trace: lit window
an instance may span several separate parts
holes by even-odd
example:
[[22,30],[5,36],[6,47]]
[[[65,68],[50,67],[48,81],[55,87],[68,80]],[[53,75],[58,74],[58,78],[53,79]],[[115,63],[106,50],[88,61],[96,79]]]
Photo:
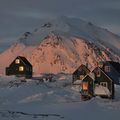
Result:
[[88,90],[88,82],[83,82],[82,87],[83,90]]
[[83,80],[84,76],[85,75],[80,75],[80,80]]
[[98,69],[96,74],[98,78],[99,77],[101,76],[101,71],[99,70]]
[[19,64],[20,62],[19,58],[18,60],[17,58],[15,61],[16,64]]
[[105,66],[105,70],[104,68],[105,72],[110,72],[110,66]]
[[24,71],[24,67],[22,66],[20,66],[19,69],[19,71]]

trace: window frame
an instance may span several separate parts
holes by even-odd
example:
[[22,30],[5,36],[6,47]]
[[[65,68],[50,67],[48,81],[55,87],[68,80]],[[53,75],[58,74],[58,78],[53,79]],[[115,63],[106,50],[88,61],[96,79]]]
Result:
[[84,91],[88,91],[88,89],[89,83],[87,82],[83,82],[82,84],[82,88]]
[[111,67],[108,65],[107,64],[104,68],[105,73],[106,72],[110,72],[111,71]]
[[108,83],[106,82],[100,82],[100,85],[104,87],[107,87],[108,89]]
[[23,72],[24,70],[24,66],[19,66],[19,72]]
[[15,62],[16,64],[20,64],[20,59],[16,59]]
[[101,75],[101,71],[99,70],[97,70],[96,75],[98,77],[102,76]]

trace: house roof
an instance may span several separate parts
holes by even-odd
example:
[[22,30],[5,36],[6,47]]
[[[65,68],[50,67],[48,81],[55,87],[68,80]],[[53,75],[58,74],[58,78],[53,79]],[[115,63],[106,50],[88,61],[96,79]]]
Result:
[[89,80],[89,78],[94,81],[94,80],[90,75],[87,75],[83,78],[83,82],[85,80]]
[[87,68],[88,67],[82,64],[72,73],[74,74],[78,72],[79,71],[83,71],[83,70],[89,73],[91,71]]
[[108,80],[115,81],[111,79],[113,78],[110,78],[100,67],[96,67],[92,72],[93,74],[96,70],[100,69],[99,70],[108,78],[110,79]]
[[18,56],[17,58],[20,58],[26,65],[31,66],[33,66],[31,64],[26,58],[22,56]]
[[116,71],[120,73],[120,63],[112,61],[107,61],[108,63],[112,65],[112,66]]

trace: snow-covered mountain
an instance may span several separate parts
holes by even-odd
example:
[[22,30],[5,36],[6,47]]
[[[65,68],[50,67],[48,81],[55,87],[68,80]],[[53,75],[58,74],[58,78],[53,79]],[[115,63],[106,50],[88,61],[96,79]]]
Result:
[[4,75],[5,67],[9,65],[16,56],[21,55],[25,56],[32,64],[34,73],[37,74],[46,72],[50,72],[54,73],[63,72],[71,73],[81,64],[88,64],[90,69],[92,69],[96,66],[99,61],[108,60],[120,61],[120,37],[112,33],[105,29],[96,26],[89,22],[74,18],[62,17],[57,17],[45,20],[41,20],[40,26],[31,33],[29,32],[24,33],[12,46],[2,53],[0,55],[0,73]]

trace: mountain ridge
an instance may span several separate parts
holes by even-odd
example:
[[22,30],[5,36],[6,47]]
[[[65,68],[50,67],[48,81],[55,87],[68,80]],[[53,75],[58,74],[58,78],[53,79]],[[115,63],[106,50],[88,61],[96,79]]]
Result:
[[31,62],[33,66],[33,70],[34,74],[44,73],[45,72],[57,73],[62,72],[72,73],[80,64],[89,64],[89,68],[92,69],[97,65],[99,61],[110,60],[112,60],[120,62],[120,41],[119,43],[120,38],[112,33],[106,30],[96,26],[89,22],[86,22],[78,19],[64,17],[60,18],[53,19],[40,25],[40,28],[35,29],[32,33],[28,32],[24,33],[10,48],[1,54],[0,55],[1,58],[0,63],[1,63],[0,68],[1,68],[0,73],[4,73],[5,67],[7,67],[16,56],[20,55],[24,56]]

